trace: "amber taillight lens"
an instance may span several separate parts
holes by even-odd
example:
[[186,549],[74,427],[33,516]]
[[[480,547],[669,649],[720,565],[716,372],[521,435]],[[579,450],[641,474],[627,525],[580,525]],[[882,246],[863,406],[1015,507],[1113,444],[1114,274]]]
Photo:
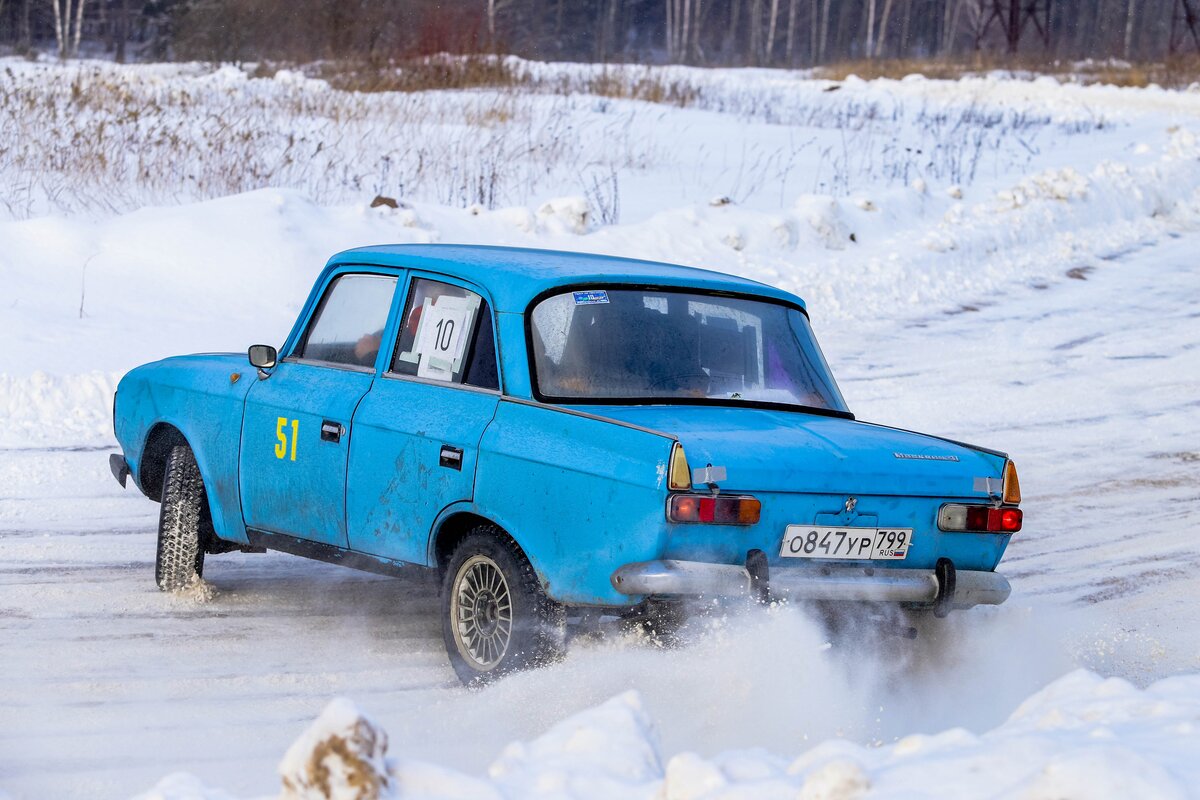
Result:
[[692,489],[691,473],[683,447],[679,442],[675,442],[672,447],[668,469],[669,483],[669,489],[673,491],[686,491]]
[[1013,461],[1009,460],[1006,464],[1004,473],[1003,488],[1003,502],[1006,504],[1018,505],[1021,501],[1021,493],[1017,470]]

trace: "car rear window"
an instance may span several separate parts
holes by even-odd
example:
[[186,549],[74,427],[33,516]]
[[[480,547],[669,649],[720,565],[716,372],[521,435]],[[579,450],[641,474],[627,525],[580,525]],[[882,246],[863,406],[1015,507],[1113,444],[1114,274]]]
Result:
[[606,402],[707,401],[724,404],[767,403],[846,413],[846,406],[818,346],[806,315],[798,308],[770,301],[685,291],[603,287],[569,291],[542,299],[530,314],[533,371],[540,396],[553,400]]

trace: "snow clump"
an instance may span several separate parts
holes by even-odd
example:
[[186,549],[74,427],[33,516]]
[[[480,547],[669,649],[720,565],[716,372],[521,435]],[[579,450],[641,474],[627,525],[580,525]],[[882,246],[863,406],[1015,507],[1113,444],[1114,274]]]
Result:
[[388,742],[386,733],[365,716],[348,700],[339,698],[332,701],[312,724],[290,747],[279,766],[283,789],[280,800],[380,800],[394,796],[386,757]]
[[538,217],[547,231],[554,233],[586,234],[591,226],[592,215],[587,199],[581,196],[572,196],[549,200],[537,210]]

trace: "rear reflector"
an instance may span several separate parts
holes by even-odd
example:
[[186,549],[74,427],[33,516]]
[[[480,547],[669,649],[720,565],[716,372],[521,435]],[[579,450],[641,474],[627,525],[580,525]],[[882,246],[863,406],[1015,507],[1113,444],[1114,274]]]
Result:
[[939,509],[938,526],[943,531],[999,532],[1014,533],[1022,529],[1023,512],[1017,508],[948,504]]
[[669,489],[673,491],[692,489],[691,473],[683,447],[679,442],[675,442],[672,447],[668,469],[669,477]]
[[1003,482],[1003,503],[1016,505],[1021,503],[1021,491],[1017,471],[1014,463],[1011,460],[1006,463]]
[[713,524],[752,525],[759,521],[761,513],[761,502],[752,496],[721,495],[676,494],[670,497],[667,509],[668,520],[672,522]]

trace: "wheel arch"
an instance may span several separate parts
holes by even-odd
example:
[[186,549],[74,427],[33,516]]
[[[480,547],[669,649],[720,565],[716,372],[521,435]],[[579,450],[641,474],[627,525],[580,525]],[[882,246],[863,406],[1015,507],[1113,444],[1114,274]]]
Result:
[[201,545],[207,547],[217,538],[212,516],[213,502],[211,485],[204,474],[205,470],[198,452],[181,430],[169,422],[161,421],[153,426],[147,435],[138,466],[137,482],[147,497],[161,503],[168,456],[175,446],[186,446],[191,450],[201,474],[203,489],[201,512]]
[[440,573],[444,571],[455,549],[461,541],[475,529],[482,525],[490,525],[498,528],[511,539],[516,540],[505,526],[495,520],[484,516],[473,510],[455,509],[451,508],[443,512],[443,517],[435,525],[435,529],[429,543],[428,563],[438,569]]
[[138,466],[138,484],[149,499],[161,502],[167,458],[172,448],[181,445],[192,447],[182,432],[169,422],[158,422],[148,431]]

